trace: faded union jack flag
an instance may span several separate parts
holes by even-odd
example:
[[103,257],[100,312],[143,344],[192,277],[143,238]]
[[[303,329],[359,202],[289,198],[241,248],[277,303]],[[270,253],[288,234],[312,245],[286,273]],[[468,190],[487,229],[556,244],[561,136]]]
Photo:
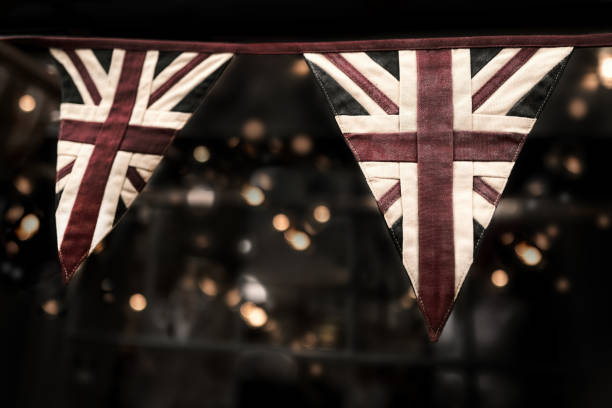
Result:
[[437,340],[472,262],[475,245],[489,223],[518,154],[524,142],[564,66],[572,47],[552,48],[497,48],[335,53],[306,53],[305,56],[330,103],[341,131],[358,162],[401,255],[404,266],[412,282],[431,340]]
[[143,189],[175,135],[189,119],[199,105],[207,91],[232,57],[230,53],[207,54],[194,52],[133,51],[121,49],[103,50],[81,49],[51,49],[51,53],[57,61],[62,78],[62,101],[60,109],[60,132],[57,151],[56,210],[57,239],[64,280],[68,282],[82,262],[110,231]]

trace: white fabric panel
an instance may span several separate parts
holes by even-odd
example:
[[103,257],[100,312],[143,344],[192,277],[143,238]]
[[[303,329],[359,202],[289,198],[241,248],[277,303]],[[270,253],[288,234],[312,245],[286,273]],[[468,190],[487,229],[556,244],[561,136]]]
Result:
[[[140,168],[136,168],[137,171],[142,178],[145,182],[148,182],[151,176],[153,171],[143,170],[145,169]],[[133,159],[132,162],[134,161]]]
[[167,66],[155,77],[151,85],[151,92],[153,92],[165,83],[175,74],[179,71],[199,54],[196,52],[184,52],[180,54]]
[[345,90],[370,114],[375,115],[386,115],[385,111],[364,91],[356,84],[342,71],[322,54],[305,53],[304,57],[311,61],[323,70],[329,75]]
[[139,83],[136,100],[132,112],[129,123],[134,124],[141,125],[146,111],[151,93],[151,86],[153,79],[154,71],[158,60],[159,52],[157,51],[147,51]]
[[364,52],[351,52],[340,54],[361,73],[381,91],[385,95],[396,104],[399,104],[399,82],[394,76],[373,60]]
[[487,227],[494,213],[495,207],[491,204],[479,194],[476,191],[472,192],[473,208],[473,215],[475,220],[477,221],[485,228]]
[[60,192],[65,186],[66,185],[69,178],[69,174],[64,177],[56,182],[55,191],[56,194]]
[[[399,115],[379,115],[375,116],[363,115],[356,116],[344,115],[337,115],[335,118],[342,133],[390,133],[399,131]],[[416,119],[415,121],[415,132],[416,130]]]
[[399,126],[401,132],[417,132],[417,72],[416,51],[399,51],[400,92],[399,120],[400,122]]
[[59,140],[57,146],[57,154],[60,155],[78,156],[80,151],[83,144],[81,143],[63,140]]
[[523,134],[528,134],[535,123],[535,119],[522,117],[479,114],[473,114],[473,131],[492,132],[507,132]]
[[112,98],[112,92],[107,85],[108,81],[107,74],[92,50],[90,49],[78,49],[74,51],[78,55],[89,74],[97,89],[102,99],[108,99],[110,95]]
[[148,171],[153,172],[164,156],[150,154],[134,153],[130,161],[129,165],[138,169],[143,169]]
[[453,110],[453,130],[472,131],[472,105],[471,82],[470,57],[470,49],[452,49],[452,78]]
[[94,105],[93,101],[88,91],[86,86],[76,68],[68,56],[64,51],[55,48],[51,48],[50,52],[53,56],[65,69],[68,74],[72,79],[77,89],[78,90],[85,105]]
[[514,165],[514,162],[478,162],[473,163],[474,169],[474,176],[489,177],[498,177],[507,178],[510,174]]
[[74,161],[76,157],[76,154],[72,155],[73,154],[67,155],[69,154],[62,154],[58,153],[57,157],[56,166],[56,171],[60,170],[70,163]]
[[504,48],[475,75],[472,79],[472,93],[475,93],[487,82],[508,62],[520,51],[520,48]]
[[402,248],[402,256],[404,266],[411,280],[414,290],[418,295],[418,190],[418,180],[417,163],[405,163],[400,163],[401,202],[403,211],[402,228],[403,237]]
[[91,122],[96,122],[100,123],[105,121],[110,110],[110,105],[101,106],[76,104],[70,103],[61,103],[60,108],[60,120],[71,120]]
[[[76,160],[71,173],[66,177],[67,181],[56,211],[56,226],[58,249],[60,248],[68,221],[85,171],[94,147],[93,145],[78,143],[79,147]],[[61,148],[66,148],[65,142],[60,141],[58,144],[58,150]],[[69,143],[78,144],[73,142],[66,142]]]
[[370,162],[360,162],[358,163],[362,170],[366,178],[385,178],[390,179],[399,180],[400,176],[399,169],[399,163],[395,162],[376,162],[372,161]]
[[458,294],[460,288],[473,261],[474,244],[473,241],[474,230],[473,225],[472,202],[473,180],[473,162],[453,162],[453,214],[454,236],[455,278],[455,299]]
[[118,151],[110,171],[109,177],[105,189],[99,213],[90,248],[90,253],[112,229],[119,198],[124,182],[126,178],[126,174],[132,154],[124,151]]
[[196,66],[178,81],[172,87],[150,106],[151,109],[156,110],[169,111],[184,98],[187,94],[208,77],[212,74],[231,58],[233,54],[229,53],[222,53],[218,54],[213,54]]
[[191,118],[192,114],[190,113],[166,111],[157,111],[149,109],[145,113],[141,125],[143,126],[176,129],[181,129],[187,121]]
[[535,52],[535,54],[506,81],[476,110],[476,113],[504,115],[551,70],[565,58],[572,51],[572,47],[561,47],[557,48],[542,48]]

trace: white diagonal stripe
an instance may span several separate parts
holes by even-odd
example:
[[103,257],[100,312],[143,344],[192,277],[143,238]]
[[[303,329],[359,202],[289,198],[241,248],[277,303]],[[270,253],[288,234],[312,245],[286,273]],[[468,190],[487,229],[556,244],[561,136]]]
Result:
[[315,64],[329,75],[347,92],[370,114],[375,115],[384,115],[387,113],[362,89],[356,84],[340,69],[323,55],[317,54],[305,53],[303,56]]
[[72,79],[85,105],[94,105],[94,103],[81,76],[76,68],[68,56],[64,51],[55,48],[51,48],[50,52],[57,61],[64,67],[66,71]]
[[160,98],[150,105],[150,109],[156,110],[169,111],[175,106],[193,89],[218,69],[234,55],[230,53],[221,53],[219,54],[213,54],[201,62],[184,76],[169,89]]
[[541,48],[488,98],[476,111],[476,113],[499,115],[504,115],[508,113],[512,107],[558,64],[571,53],[573,47],[560,47],[556,48]]
[[165,83],[175,74],[179,71],[186,65],[194,58],[199,54],[196,52],[184,52],[180,54],[167,66],[155,77],[151,85],[151,92],[155,92],[159,87]]
[[472,79],[472,93],[475,93],[487,82],[507,63],[520,51],[520,48],[504,48],[484,66],[481,69]]
[[122,151],[118,151],[113,162],[106,185],[97,220],[90,248],[90,253],[99,243],[112,229],[119,198],[122,190],[132,153]]
[[341,55],[385,95],[397,105],[399,102],[399,82],[394,76],[372,59],[364,52],[352,52],[348,53],[342,53]]

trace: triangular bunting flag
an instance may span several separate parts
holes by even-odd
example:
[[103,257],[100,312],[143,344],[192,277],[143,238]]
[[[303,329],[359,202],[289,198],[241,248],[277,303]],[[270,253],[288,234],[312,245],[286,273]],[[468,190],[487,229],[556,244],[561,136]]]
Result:
[[51,53],[57,62],[62,79],[62,97],[60,109],[60,131],[58,143],[56,189],[57,199],[56,217],[57,239],[64,281],[68,282],[83,261],[110,231],[140,193],[162,159],[176,132],[182,128],[199,105],[210,86],[220,74],[232,57],[232,53],[164,52],[155,50],[141,51],[119,49],[105,50],[52,48]]
[[431,340],[437,341],[473,259],[475,244],[489,223],[519,152],[571,52],[572,47],[530,48],[491,48],[388,51],[380,52],[308,53],[304,55],[330,103],[340,129],[359,164],[402,257],[403,264],[412,282]]

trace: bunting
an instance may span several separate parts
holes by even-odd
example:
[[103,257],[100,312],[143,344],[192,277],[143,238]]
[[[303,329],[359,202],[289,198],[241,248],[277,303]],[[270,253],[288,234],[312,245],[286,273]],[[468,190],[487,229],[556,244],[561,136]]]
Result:
[[468,37],[306,43],[270,43],[248,44],[179,42],[93,38],[25,37],[0,38],[18,45],[24,43],[49,47],[61,74],[62,94],[57,154],[56,205],[57,242],[64,281],[68,283],[87,256],[116,225],[147,184],[177,132],[185,125],[235,54],[303,54],[328,101],[344,139],[353,154],[376,201],[414,287],[430,338],[437,341],[474,259],[475,247],[491,220],[519,152],[561,74],[574,46],[612,46],[612,34],[597,35]]

